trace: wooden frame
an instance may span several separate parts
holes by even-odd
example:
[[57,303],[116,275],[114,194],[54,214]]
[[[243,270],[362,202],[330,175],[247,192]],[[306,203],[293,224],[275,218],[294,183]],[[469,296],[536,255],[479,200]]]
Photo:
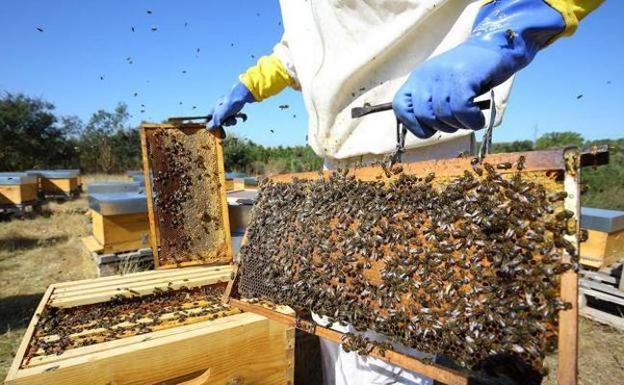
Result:
[[[170,286],[176,289],[182,286],[194,287],[227,282],[232,268],[224,267],[196,267],[184,269],[145,272],[124,276],[117,276],[56,284],[49,287],[38,306],[15,357],[6,379],[6,385],[46,384],[51,385],[70,384],[119,385],[129,384],[180,383],[195,377],[198,384],[211,383],[227,383],[238,380],[243,383],[276,384],[292,383],[294,375],[294,329],[252,313],[238,313],[211,320],[200,320],[196,322],[68,350],[59,355],[33,357],[27,365],[22,365],[39,317],[47,306],[70,307],[107,301],[118,292],[129,289],[145,294]],[[208,383],[203,380],[209,370],[210,375]]]
[[[141,126],[140,131],[141,144],[143,164],[143,170],[145,178],[145,189],[147,198],[152,248],[154,255],[154,266],[158,269],[192,266],[202,264],[194,262],[184,262],[178,265],[161,265],[159,258],[159,247],[161,243],[161,236],[159,226],[158,213],[154,206],[153,196],[154,197],[151,175],[152,169],[150,155],[148,149],[147,132],[151,130],[161,129],[182,131],[187,133],[200,130],[203,132],[207,132],[204,125],[195,123],[177,124],[168,123],[164,124],[145,124]],[[224,236],[224,245],[226,252],[230,259],[227,263],[231,262],[232,252],[231,239],[226,192],[225,174],[223,158],[222,141],[215,133],[210,132],[209,136],[212,140],[204,144],[207,146],[213,146],[217,157],[216,161],[217,169],[213,170],[218,176],[220,185],[219,190],[219,196],[215,198],[220,201]],[[207,194],[207,199],[216,199]]]
[[[525,172],[540,172],[553,173],[563,178],[563,188],[568,194],[563,207],[574,214],[568,223],[575,231],[573,235],[566,235],[565,238],[572,243],[578,252],[578,237],[580,213],[580,169],[582,165],[604,163],[608,161],[608,154],[605,156],[606,149],[594,149],[593,153],[582,153],[574,148],[562,150],[489,155],[485,162],[492,164],[504,162],[514,162],[522,155],[525,159]],[[573,306],[568,310],[560,311],[558,335],[559,340],[557,381],[559,385],[577,385],[578,331],[578,275],[575,271],[569,270],[561,276],[561,298]],[[341,342],[342,334],[296,316],[284,314],[259,305],[243,301],[238,294],[239,269],[235,268],[234,277],[226,291],[224,301],[243,310],[253,312],[298,328],[335,342]],[[386,352],[384,357],[376,347],[370,355],[423,374],[443,383],[455,385],[468,384],[470,380],[469,375],[394,352]],[[472,170],[470,159],[461,158],[410,163],[402,165],[405,173],[410,174],[425,175],[434,171],[437,177],[450,177],[460,175],[466,170]],[[361,180],[375,180],[385,174],[380,167],[365,167],[351,170],[352,175]],[[304,179],[318,179],[318,172],[271,176],[274,181],[289,182],[295,178]],[[512,173],[516,170],[500,170],[501,173]],[[564,252],[564,259],[569,261],[571,256]],[[328,177],[330,173],[325,171],[324,176]]]

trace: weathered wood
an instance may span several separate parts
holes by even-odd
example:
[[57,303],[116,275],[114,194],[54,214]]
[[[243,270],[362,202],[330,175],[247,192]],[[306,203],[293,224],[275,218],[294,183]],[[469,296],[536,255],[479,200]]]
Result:
[[624,318],[620,316],[613,315],[600,310],[589,307],[582,307],[579,312],[580,315],[587,318],[598,322],[618,329],[624,331]]
[[126,251],[130,251],[148,247],[149,230],[149,222],[147,213],[138,213],[104,216],[96,211],[91,210],[93,236],[102,246],[103,253],[116,253]]

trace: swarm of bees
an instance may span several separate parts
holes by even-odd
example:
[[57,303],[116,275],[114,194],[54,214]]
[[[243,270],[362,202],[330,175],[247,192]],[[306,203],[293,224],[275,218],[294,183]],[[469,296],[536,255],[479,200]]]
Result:
[[223,232],[223,220],[220,214],[221,210],[220,200],[210,199],[210,196],[218,196],[220,185],[216,172],[215,156],[209,146],[198,147],[196,142],[202,141],[198,134],[192,135],[185,135],[175,130],[157,129],[148,138],[150,157],[152,161],[154,204],[157,214],[161,236],[161,248],[159,252],[160,264],[180,266],[184,262],[189,262],[201,257],[209,247],[217,243],[216,237]]
[[174,290],[169,286],[164,289],[156,288],[152,294],[141,296],[129,288],[118,288],[119,292],[109,302],[66,308],[46,307],[42,313],[36,326],[25,360],[27,363],[32,357],[60,354],[67,350],[136,335],[140,335],[157,330],[189,323],[215,319],[228,315],[236,314],[241,312],[221,302],[224,291],[224,285],[192,288],[183,288]]
[[[241,248],[239,290],[243,297],[264,299],[302,311],[311,311],[341,325],[351,325],[357,332],[374,331],[387,337],[386,342],[395,343],[424,352],[446,356],[464,367],[475,368],[492,357],[511,357],[541,372],[544,355],[556,349],[558,312],[571,306],[559,297],[561,273],[576,268],[576,263],[567,263],[561,258],[566,251],[576,260],[576,248],[562,236],[570,231],[566,224],[572,213],[563,209],[564,192],[550,193],[538,179],[523,175],[524,160],[521,156],[510,173],[500,174],[497,170],[509,170],[513,165],[472,162],[473,170],[454,178],[437,178],[433,173],[423,177],[404,174],[400,169],[389,173],[393,177],[361,182],[344,169],[314,180],[295,180],[291,183],[265,181],[261,186],[247,235],[247,244]],[[344,349],[366,355],[375,345],[355,332],[345,336]]]

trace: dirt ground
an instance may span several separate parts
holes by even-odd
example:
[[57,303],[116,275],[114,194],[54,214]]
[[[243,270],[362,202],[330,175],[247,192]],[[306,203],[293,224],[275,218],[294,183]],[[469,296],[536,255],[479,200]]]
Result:
[[[4,378],[34,310],[47,287],[51,283],[96,277],[95,265],[83,248],[79,238],[90,232],[89,218],[85,215],[88,203],[84,197],[77,200],[61,204],[49,203],[49,215],[29,219],[0,222],[0,381]],[[580,385],[620,385],[624,383],[624,331],[620,331],[580,318]],[[547,362],[550,369],[550,374],[544,383],[554,385],[556,376],[556,357],[549,357]],[[121,177],[98,177],[94,179],[124,179]],[[85,185],[90,181],[95,178],[85,178]]]

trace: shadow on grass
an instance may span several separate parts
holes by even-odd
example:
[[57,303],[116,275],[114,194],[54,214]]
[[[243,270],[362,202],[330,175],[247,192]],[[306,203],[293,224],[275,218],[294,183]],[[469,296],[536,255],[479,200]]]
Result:
[[38,294],[19,295],[0,298],[0,334],[3,334],[9,330],[14,330],[27,327],[30,320],[34,314],[36,308],[44,293],[36,293]]
[[54,236],[46,238],[41,238],[22,236],[9,235],[7,236],[0,237],[0,251],[15,251],[28,250],[41,247],[47,247],[52,246],[61,242],[65,242],[69,239],[67,235],[59,236]]

